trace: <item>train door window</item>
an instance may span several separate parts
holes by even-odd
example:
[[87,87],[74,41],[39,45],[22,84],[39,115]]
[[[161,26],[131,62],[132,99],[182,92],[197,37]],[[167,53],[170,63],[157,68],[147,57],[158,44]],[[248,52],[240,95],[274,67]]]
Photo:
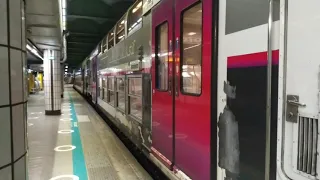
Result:
[[128,14],[128,24],[127,22],[128,35],[132,34],[133,33],[139,29],[142,25],[142,0],[137,0],[136,2],[129,11]]
[[114,77],[108,77],[107,88],[107,101],[110,105],[114,106],[114,93],[115,95],[114,90]]
[[109,32],[108,37],[108,49],[111,49],[114,45],[114,28]]
[[128,110],[129,115],[131,115],[139,119],[140,121],[142,118],[142,78],[140,77],[129,77],[128,80],[128,96],[129,112]]
[[118,77],[117,80],[116,85],[117,83],[117,106],[120,110],[125,111],[125,78],[123,77]]
[[181,79],[182,77],[181,84],[181,92],[186,94],[197,95],[201,95],[201,79],[202,73],[201,75],[202,67],[202,3],[199,3],[186,10],[182,13],[181,30],[182,41],[181,44]]
[[116,43],[120,42],[121,41],[125,38],[125,24],[126,20],[125,17],[127,16],[124,16],[118,23],[116,27]]
[[156,50],[155,52],[156,56],[155,60],[156,66],[156,88],[159,90],[166,91],[168,88],[168,23],[166,22],[157,27],[156,30]]

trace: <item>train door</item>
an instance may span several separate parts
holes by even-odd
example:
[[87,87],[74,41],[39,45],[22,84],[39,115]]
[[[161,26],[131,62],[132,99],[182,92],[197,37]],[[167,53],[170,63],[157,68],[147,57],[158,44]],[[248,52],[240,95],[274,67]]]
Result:
[[211,79],[211,42],[212,38],[211,34],[212,0],[185,0],[175,2],[175,30],[174,28],[175,51],[174,84],[175,90],[174,97],[175,95],[174,110],[175,130],[174,134],[175,140],[174,150],[175,155],[174,163],[177,168],[193,179],[210,180],[210,95],[211,87],[210,83]]
[[173,15],[173,0],[164,0],[152,11],[152,34],[153,52],[155,56],[152,62],[152,73],[153,71],[152,82],[153,89],[152,96],[152,150],[156,157],[157,157],[166,165],[170,168],[172,168],[173,154],[173,106],[174,101],[173,82],[173,45],[172,41]]
[[283,94],[283,102],[279,102],[280,109],[279,118],[284,120],[278,123],[283,127],[278,129],[278,142],[284,141],[277,145],[282,148],[278,150],[278,158],[284,161],[282,164],[278,164],[278,168],[283,170],[284,174],[279,179],[297,179],[301,180],[320,179],[319,149],[319,114],[320,82],[320,63],[319,59],[320,35],[319,33],[320,27],[319,23],[315,23],[315,20],[320,18],[320,12],[318,9],[320,2],[315,0],[304,2],[296,0],[283,1],[281,6],[286,8],[281,10],[287,15],[280,18],[286,23],[282,23],[285,36],[284,46],[280,50],[280,54],[283,59],[284,63],[279,65],[283,66],[283,72],[280,71],[280,85],[283,81],[283,88],[281,85],[279,93]]
[[[210,95],[211,87],[210,83],[211,79],[211,44],[212,0],[188,0],[180,1],[164,0],[153,10],[152,21],[153,44],[155,57],[153,63],[153,85],[152,108],[152,118],[153,124],[152,135],[152,139],[153,152],[170,167],[174,167],[178,172],[182,172],[193,179],[199,179],[206,180],[210,179]],[[202,22],[211,22],[205,24]]]

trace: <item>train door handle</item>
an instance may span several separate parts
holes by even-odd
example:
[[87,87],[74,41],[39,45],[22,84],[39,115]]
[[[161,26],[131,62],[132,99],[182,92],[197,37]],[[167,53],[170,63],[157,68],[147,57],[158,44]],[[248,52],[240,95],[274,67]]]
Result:
[[298,102],[299,101],[293,100],[288,100],[288,103],[292,105],[304,107],[306,106],[306,104]]
[[294,123],[296,123],[298,122],[299,114],[299,107],[305,107],[306,105],[306,104],[299,102],[299,96],[295,95],[287,95],[287,102],[286,117],[286,121]]

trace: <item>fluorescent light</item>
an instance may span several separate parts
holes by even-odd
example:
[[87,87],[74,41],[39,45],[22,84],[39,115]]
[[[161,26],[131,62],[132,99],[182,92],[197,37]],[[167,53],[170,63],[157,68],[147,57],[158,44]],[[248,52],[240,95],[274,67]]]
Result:
[[142,1],[139,2],[141,3],[138,3],[136,7],[132,10],[132,13],[135,13],[140,7],[141,9],[142,3]]
[[191,49],[197,47],[201,45],[202,44],[198,44],[191,46],[184,49],[185,50]]
[[36,49],[35,49],[28,44],[27,43],[26,48],[30,51],[35,55],[41,59],[44,60],[39,54]]
[[189,32],[188,35],[192,36],[198,33],[194,32]]
[[186,72],[182,72],[182,77],[192,77]]
[[62,8],[66,8],[66,0],[62,0]]

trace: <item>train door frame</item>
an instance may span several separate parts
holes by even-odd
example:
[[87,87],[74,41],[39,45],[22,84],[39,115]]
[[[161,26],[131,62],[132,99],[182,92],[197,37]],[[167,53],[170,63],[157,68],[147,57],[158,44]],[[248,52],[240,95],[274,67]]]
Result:
[[212,7],[211,17],[212,15],[211,24],[211,78],[210,85],[211,83],[210,102],[210,157],[210,179],[217,179],[218,177],[217,169],[218,165],[217,153],[218,139],[218,130],[217,126],[218,120],[218,84],[218,62],[219,58],[218,54],[219,50],[219,38],[218,40],[219,34],[219,8],[220,4],[219,1],[221,0],[212,0]]

